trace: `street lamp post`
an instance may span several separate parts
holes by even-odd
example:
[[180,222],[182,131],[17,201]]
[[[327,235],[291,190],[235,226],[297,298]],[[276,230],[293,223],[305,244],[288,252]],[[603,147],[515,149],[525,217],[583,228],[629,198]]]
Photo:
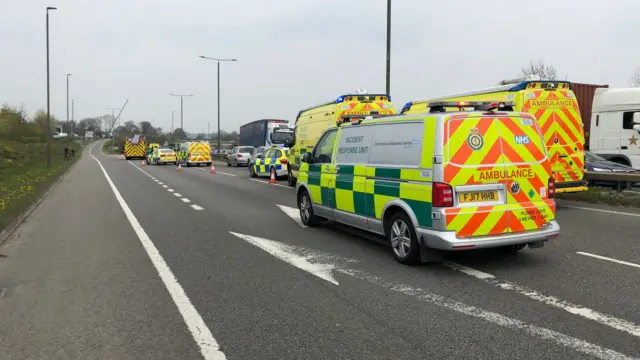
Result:
[[391,68],[390,70],[391,48],[390,50],[391,44],[391,0],[387,0],[387,27],[386,60],[386,94],[390,97],[390,74]]
[[46,10],[46,63],[47,71],[46,69],[47,85],[47,91],[46,89],[47,97],[47,129],[46,133],[47,139],[47,166],[51,168],[51,149],[50,145],[51,139],[51,133],[50,110],[50,82],[49,49],[49,11],[58,9],[55,7],[47,7]]
[[112,137],[112,141],[111,146],[113,147],[117,146],[115,144],[115,128],[116,130],[115,123],[115,110],[121,110],[118,108],[104,108],[107,110],[111,110],[112,112],[112,116],[111,121],[113,122],[111,125],[111,129],[108,129],[111,131]]
[[175,129],[174,128],[174,112],[176,111],[172,110],[171,125],[171,133],[172,135]]
[[74,108],[75,108],[74,105],[76,100],[72,98],[71,102],[72,106],[71,107],[71,123],[70,134],[72,135],[74,132],[75,123]]
[[71,132],[70,131],[69,114],[69,77],[73,74],[68,73],[67,75],[66,73],[66,115],[67,127],[67,131]]
[[225,59],[213,58],[205,56],[198,56],[203,59],[212,60],[217,62],[217,106],[218,104],[217,115],[218,119],[217,120],[218,125],[217,134],[217,147],[219,152],[221,150],[220,131],[220,62],[226,61],[231,62],[237,62],[237,59]]
[[186,97],[191,97],[195,95],[189,94],[175,94],[171,93],[170,96],[175,96],[180,97],[180,110],[181,124],[181,128],[184,133],[183,114],[183,98]]

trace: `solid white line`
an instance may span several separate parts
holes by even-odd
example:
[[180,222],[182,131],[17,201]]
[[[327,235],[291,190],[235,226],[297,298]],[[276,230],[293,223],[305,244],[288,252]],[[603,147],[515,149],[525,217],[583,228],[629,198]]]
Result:
[[634,213],[623,212],[608,210],[591,208],[587,207],[572,206],[564,205],[556,205],[559,207],[584,210],[591,211],[607,213],[612,214],[629,216],[640,217],[640,214]]
[[189,205],[195,210],[204,210],[204,208],[202,208],[202,207],[198,205],[192,204],[193,205]]
[[[216,170],[215,174],[220,174],[234,177],[238,175],[235,174],[227,173],[218,171]],[[210,171],[210,169],[197,168],[198,170],[205,171]]]
[[287,188],[292,188],[287,185],[284,185],[276,183],[272,184],[267,181],[265,181],[257,179],[249,179],[249,180],[257,182],[262,184],[273,185],[282,187]]
[[161,185],[164,186],[162,187],[166,189],[167,188],[169,187],[166,185]]
[[191,200],[187,198],[181,198],[182,201],[186,203],[189,203]]
[[167,191],[172,192],[174,192],[174,190],[170,188],[168,188]]
[[182,195],[178,193],[175,193],[173,194],[177,197],[181,197]]
[[640,327],[632,322],[622,319],[562,300],[552,296],[543,294],[523,286],[520,286],[506,281],[498,280],[493,275],[458,264],[444,261],[444,265],[453,269],[484,281],[499,288],[512,291],[547,305],[555,307],[568,312],[574,314],[610,327],[630,334],[640,338]]
[[111,179],[99,160],[91,153],[95,143],[89,150],[90,154],[100,167],[117,200],[155,268],[182,316],[196,343],[199,347],[202,355],[206,360],[225,360],[226,356],[220,349],[219,345],[204,321],[193,305],[182,287],[179,283],[168,265],[131,210]]
[[532,336],[538,337],[564,346],[587,355],[602,359],[613,359],[620,360],[633,358],[612,350],[545,328],[532,325],[516,319],[468,305],[459,302],[436,294],[429,293],[422,289],[390,282],[373,275],[356,270],[339,269],[338,271],[383,287],[395,292],[414,297],[422,301],[430,303],[468,316],[475,317],[502,327],[525,332]]
[[585,252],[575,252],[578,254],[591,257],[609,261],[612,262],[629,266],[637,268],[640,268],[640,264],[633,263],[602,256]]

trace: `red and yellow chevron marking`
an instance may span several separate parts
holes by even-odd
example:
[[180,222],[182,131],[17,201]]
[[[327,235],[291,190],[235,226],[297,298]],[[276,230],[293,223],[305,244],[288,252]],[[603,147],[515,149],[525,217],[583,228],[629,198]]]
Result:
[[523,105],[522,111],[528,112],[534,115],[540,125],[551,161],[555,181],[559,183],[567,181],[578,181],[583,179],[584,173],[584,131],[577,101],[570,90],[551,91],[533,90],[524,94],[527,99]]
[[200,142],[196,142],[189,145],[189,155],[190,153],[189,162],[211,162],[211,151],[209,143]]
[[[506,191],[506,205],[466,207],[445,210],[447,229],[456,231],[459,237],[482,236],[538,229],[544,224],[555,218],[555,203],[547,198],[548,180],[551,175],[551,166],[546,154],[538,125],[532,117],[477,117],[465,115],[454,115],[449,118],[445,125],[445,157],[444,180],[455,188],[462,185],[487,184],[504,184]],[[474,149],[468,141],[469,135],[476,133],[483,137],[483,145]],[[520,188],[515,194],[509,190],[516,180]],[[529,138],[529,142],[516,143],[516,137]]]
[[[343,116],[348,115],[364,115],[362,116],[370,115],[372,111],[376,111],[380,114],[385,115],[391,115],[395,114],[395,110],[391,102],[377,101],[379,102],[357,102],[345,103],[338,106],[349,106],[349,109],[344,110],[340,111],[336,118],[339,119]],[[387,104],[387,108],[384,108],[385,104]]]
[[145,142],[141,140],[136,145],[132,144],[130,140],[125,141],[124,150],[125,157],[145,157],[146,155],[146,146]]

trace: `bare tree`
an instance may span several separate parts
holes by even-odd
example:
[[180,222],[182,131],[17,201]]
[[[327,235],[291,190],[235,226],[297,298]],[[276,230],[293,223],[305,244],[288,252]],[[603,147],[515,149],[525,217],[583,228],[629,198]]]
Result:
[[535,61],[532,60],[529,65],[521,69],[519,76],[520,78],[524,78],[533,75],[539,76],[541,80],[557,80],[557,72],[555,68],[552,64],[546,64],[543,59]]
[[102,116],[102,121],[104,125],[107,134],[110,134],[113,130],[115,125],[116,119],[117,118],[110,114],[106,114]]
[[631,76],[629,82],[629,86],[632,87],[640,87],[640,67],[636,69]]

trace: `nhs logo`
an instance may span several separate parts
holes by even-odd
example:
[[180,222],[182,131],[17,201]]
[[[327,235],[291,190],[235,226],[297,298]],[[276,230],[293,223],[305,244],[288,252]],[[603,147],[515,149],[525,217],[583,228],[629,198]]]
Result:
[[526,145],[530,144],[530,138],[527,136],[515,136],[515,143],[518,145]]

